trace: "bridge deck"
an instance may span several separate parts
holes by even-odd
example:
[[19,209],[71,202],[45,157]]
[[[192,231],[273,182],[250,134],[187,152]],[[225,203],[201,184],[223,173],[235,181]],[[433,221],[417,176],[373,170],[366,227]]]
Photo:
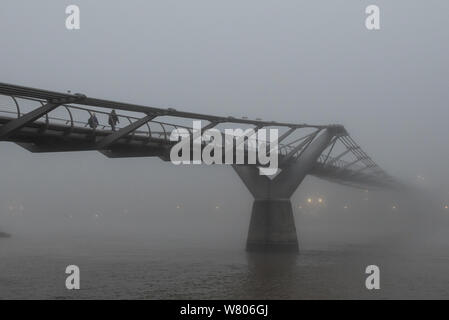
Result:
[[[61,93],[0,83],[0,93],[5,99],[0,100],[0,140],[14,142],[32,152],[59,152],[97,150],[108,157],[158,157],[166,161],[169,160],[170,150],[174,143],[169,139],[171,131],[180,127],[193,132],[193,127],[181,124],[179,120],[205,120],[208,124],[202,128],[216,128],[223,131],[220,125],[238,125],[257,130],[264,128],[278,128],[280,133],[279,141],[279,160],[281,168],[292,161],[296,161],[322,130],[331,129],[336,132],[335,138],[318,160],[310,174],[342,184],[365,188],[369,186],[392,186],[394,182],[354,141],[342,126],[334,125],[310,125],[217,116],[178,111],[172,108],[164,109],[93,98],[78,94]],[[113,132],[106,119],[112,109],[123,111],[116,114],[121,122]],[[95,129],[91,129],[86,121],[94,112],[100,118],[100,125]],[[101,143],[105,138],[109,139],[107,144]]]

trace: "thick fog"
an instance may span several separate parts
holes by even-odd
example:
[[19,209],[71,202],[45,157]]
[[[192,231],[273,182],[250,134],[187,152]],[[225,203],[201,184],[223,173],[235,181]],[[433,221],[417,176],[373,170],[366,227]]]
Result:
[[[75,1],[81,11],[81,29],[70,31],[65,28],[65,9],[72,1],[16,1],[4,0],[0,12],[1,45],[0,50],[1,82],[65,92],[80,92],[92,97],[219,115],[316,124],[342,123],[351,135],[377,163],[391,175],[410,186],[412,191],[401,194],[352,189],[307,177],[292,199],[300,246],[312,246],[319,243],[404,240],[411,241],[419,234],[435,237],[445,233],[449,211],[443,207],[449,203],[449,151],[447,144],[449,133],[449,51],[447,19],[449,3],[445,1],[259,1]],[[59,233],[111,235],[150,237],[161,242],[183,243],[190,240],[202,243],[244,246],[253,198],[230,166],[176,166],[156,158],[109,159],[97,152],[33,154],[10,142],[0,142],[0,229],[17,235]],[[381,30],[369,32],[365,27],[365,6],[376,3],[381,9]],[[315,202],[320,196],[325,201],[315,206],[306,204],[309,197]]]

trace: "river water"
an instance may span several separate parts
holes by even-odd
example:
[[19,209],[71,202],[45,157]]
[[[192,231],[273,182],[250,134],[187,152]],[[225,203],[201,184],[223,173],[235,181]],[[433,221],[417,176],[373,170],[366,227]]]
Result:
[[[8,239],[0,239],[0,298],[5,299],[230,299],[336,299],[449,298],[449,250],[443,246],[423,247],[412,250],[390,244],[362,245],[337,244],[304,248],[299,255],[273,254],[269,255],[247,254],[240,244],[230,245],[219,245],[198,241],[187,242],[167,241],[162,245],[154,239],[122,236],[62,235],[49,236],[35,235],[31,236],[16,235]],[[81,275],[81,289],[68,291],[65,287],[65,267],[72,264],[78,265]],[[372,264],[379,265],[381,290],[366,290],[365,285],[365,267]]]

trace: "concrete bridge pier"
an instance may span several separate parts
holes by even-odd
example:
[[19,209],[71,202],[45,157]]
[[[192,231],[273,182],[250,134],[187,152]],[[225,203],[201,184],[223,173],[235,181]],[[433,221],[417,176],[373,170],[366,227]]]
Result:
[[249,229],[246,247],[247,251],[279,251],[298,252],[299,250],[296,230],[291,203],[289,199],[256,199],[253,204]]
[[244,165],[233,165],[234,169],[254,197],[246,247],[247,251],[269,252],[271,251],[286,252],[299,252],[298,240],[290,198],[305,177],[315,165],[318,158],[330,143],[334,135],[334,130],[330,129],[326,129],[316,138],[307,147],[301,154],[299,158],[284,164],[279,174],[272,179],[266,176],[259,174],[259,170],[256,166]]

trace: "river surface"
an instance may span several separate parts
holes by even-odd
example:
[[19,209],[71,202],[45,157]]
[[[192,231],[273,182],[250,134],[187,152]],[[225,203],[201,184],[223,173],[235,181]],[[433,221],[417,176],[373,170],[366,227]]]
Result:
[[[268,255],[246,254],[241,245],[229,246],[219,246],[201,242],[185,242],[169,241],[163,244],[150,239],[119,236],[71,236],[67,235],[49,236],[17,236],[7,239],[0,239],[0,298],[5,299],[336,299],[449,298],[449,250],[443,246],[438,249],[421,248],[414,250],[403,250],[390,245],[328,245],[311,249],[303,249],[299,255],[272,254]],[[372,264],[379,265],[381,272],[381,289],[368,291],[365,287],[365,267]],[[69,291],[65,287],[65,267],[74,263],[81,271],[81,289]]]

